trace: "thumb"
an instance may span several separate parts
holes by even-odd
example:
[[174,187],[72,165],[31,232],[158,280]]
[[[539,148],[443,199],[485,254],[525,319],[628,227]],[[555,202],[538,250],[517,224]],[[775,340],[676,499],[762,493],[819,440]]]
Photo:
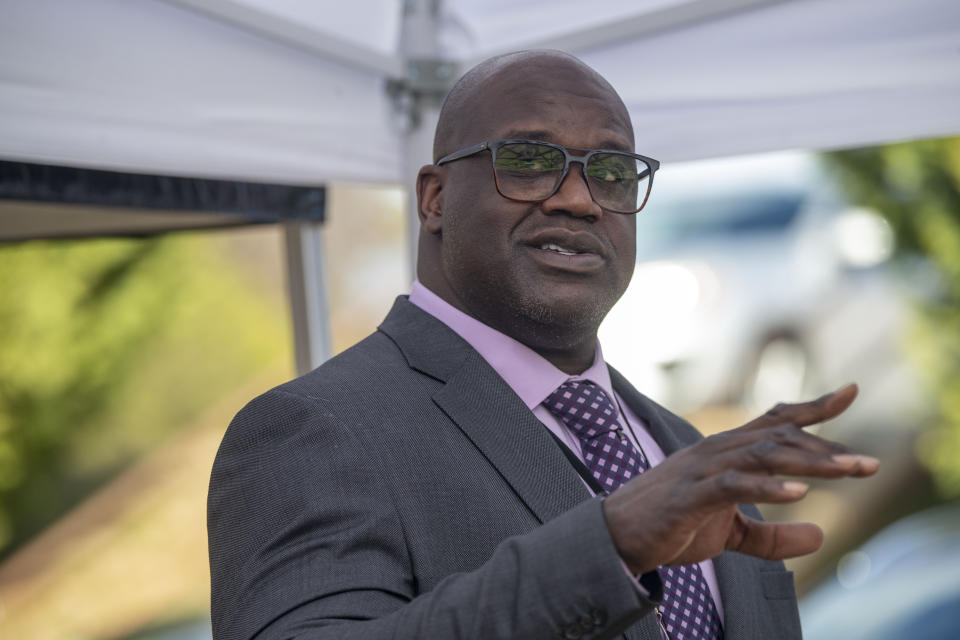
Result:
[[740,513],[727,542],[727,549],[737,551],[748,555],[771,560],[780,560],[809,554],[819,549],[823,541],[823,532],[817,525],[810,523],[772,523],[755,520]]

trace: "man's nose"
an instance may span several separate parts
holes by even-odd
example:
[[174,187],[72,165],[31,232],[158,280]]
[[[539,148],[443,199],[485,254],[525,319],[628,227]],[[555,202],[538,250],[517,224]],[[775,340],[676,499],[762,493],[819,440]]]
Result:
[[597,218],[603,215],[603,209],[595,203],[591,195],[585,178],[583,165],[579,162],[571,163],[567,173],[556,192],[549,198],[543,201],[542,206],[546,213],[565,213],[579,217],[593,217]]

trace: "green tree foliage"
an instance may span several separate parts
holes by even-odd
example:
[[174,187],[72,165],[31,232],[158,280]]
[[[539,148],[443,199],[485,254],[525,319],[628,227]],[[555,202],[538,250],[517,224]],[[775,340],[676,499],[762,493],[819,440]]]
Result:
[[960,496],[960,138],[947,138],[828,153],[827,160],[835,168],[854,199],[881,212],[891,224],[897,237],[899,252],[922,254],[935,265],[941,276],[941,286],[935,299],[924,304],[919,315],[915,343],[919,369],[929,382],[935,399],[938,424],[921,441],[921,456],[934,473],[938,483],[948,497]]
[[202,234],[181,234],[154,239],[33,242],[0,247],[0,557],[62,513],[119,468],[267,364],[290,352],[283,310],[265,303],[255,290],[246,285],[236,268],[214,250],[215,238]]

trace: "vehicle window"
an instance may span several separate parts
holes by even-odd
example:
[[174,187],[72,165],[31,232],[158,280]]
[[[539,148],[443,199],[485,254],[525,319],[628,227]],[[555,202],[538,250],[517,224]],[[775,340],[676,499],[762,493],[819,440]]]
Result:
[[796,217],[805,198],[801,192],[787,191],[765,192],[756,192],[701,196],[664,194],[655,201],[651,199],[638,221],[638,249],[667,250],[689,242],[760,233],[780,232],[788,227]]

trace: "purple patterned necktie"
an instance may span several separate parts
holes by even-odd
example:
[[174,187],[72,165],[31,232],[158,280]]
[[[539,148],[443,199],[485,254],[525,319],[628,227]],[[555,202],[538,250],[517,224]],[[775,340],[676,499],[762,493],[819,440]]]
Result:
[[[581,444],[583,457],[587,467],[608,494],[632,478],[650,468],[643,453],[626,438],[617,417],[617,413],[607,394],[590,380],[566,381],[543,404],[577,436]],[[659,609],[662,627],[668,633],[671,640],[703,639],[722,640],[723,632],[718,613],[699,565],[663,566],[659,571],[664,584],[664,600]]]

